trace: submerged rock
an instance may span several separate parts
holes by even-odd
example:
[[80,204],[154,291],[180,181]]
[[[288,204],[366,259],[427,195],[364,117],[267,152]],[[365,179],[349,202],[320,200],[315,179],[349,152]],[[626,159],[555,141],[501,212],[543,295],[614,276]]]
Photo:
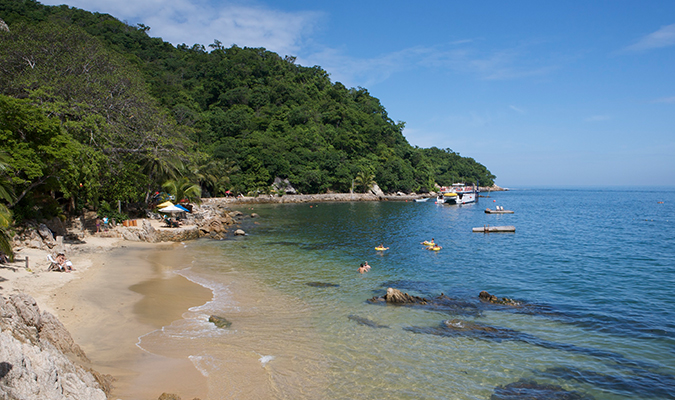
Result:
[[573,391],[569,391],[557,385],[539,384],[532,380],[526,380],[525,379],[503,386],[497,386],[489,400],[592,400],[592,396]]
[[610,375],[593,371],[562,367],[556,367],[547,369],[541,373],[548,378],[557,380],[561,379],[572,380],[586,384],[592,385],[611,393],[621,392],[622,393],[630,393],[632,398],[671,398],[675,392],[675,376],[661,373],[656,371],[644,370],[632,368],[629,374],[618,374]]
[[374,328],[391,328],[388,326],[379,324],[367,318],[354,315],[350,315],[349,314],[348,319],[352,320],[362,325],[368,326]]
[[507,328],[492,326],[476,322],[468,321],[457,319],[451,319],[443,322],[440,326],[430,327],[411,326],[402,329],[415,333],[428,334],[441,336],[454,337],[462,336],[481,340],[485,340],[497,342],[508,341],[517,341],[544,348],[583,354],[587,356],[591,356],[617,363],[629,368],[650,368],[654,366],[646,363],[630,359],[618,353],[600,349],[577,346],[573,344],[549,341],[542,339],[530,334]]
[[313,287],[322,288],[335,287],[339,287],[339,285],[337,284],[321,282],[307,282],[306,285]]
[[221,328],[229,328],[232,324],[233,323],[223,317],[218,316],[214,315],[210,315],[209,322],[213,323],[216,327]]

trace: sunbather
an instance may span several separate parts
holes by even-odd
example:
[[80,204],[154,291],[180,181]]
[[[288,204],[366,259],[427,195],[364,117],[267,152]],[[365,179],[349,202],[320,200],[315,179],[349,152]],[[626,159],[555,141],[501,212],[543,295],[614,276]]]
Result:
[[55,259],[50,256],[52,255],[48,255],[48,258],[51,263],[48,270],[52,271],[65,272],[70,272],[75,270],[72,265],[73,265],[71,261],[67,260],[64,253],[58,253]]

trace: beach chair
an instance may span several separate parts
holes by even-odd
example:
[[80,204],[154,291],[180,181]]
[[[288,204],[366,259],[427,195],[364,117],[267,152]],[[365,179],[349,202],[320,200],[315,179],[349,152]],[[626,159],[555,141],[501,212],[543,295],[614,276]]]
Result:
[[52,254],[48,254],[47,257],[50,263],[49,268],[48,266],[48,271],[52,271],[63,272],[63,268],[56,262],[51,255]]

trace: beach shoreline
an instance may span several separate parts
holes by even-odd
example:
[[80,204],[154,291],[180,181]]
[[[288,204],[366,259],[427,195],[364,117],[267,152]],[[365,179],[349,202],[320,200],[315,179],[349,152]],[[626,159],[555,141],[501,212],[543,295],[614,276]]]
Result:
[[[184,398],[207,398],[207,380],[188,359],[174,359],[149,353],[137,346],[140,337],[180,318],[189,308],[199,306],[211,300],[213,295],[210,290],[174,272],[185,267],[186,261],[181,258],[181,243],[156,243],[130,242],[115,238],[92,235],[84,238],[84,243],[69,246],[68,256],[76,270],[70,273],[49,272],[47,255],[52,252],[47,249],[24,248],[18,251],[14,262],[0,267],[0,295],[6,298],[15,293],[24,293],[33,296],[41,310],[54,314],[66,328],[91,361],[86,367],[115,378],[109,398],[157,398],[164,392],[177,394]],[[30,265],[26,269],[26,257]]]

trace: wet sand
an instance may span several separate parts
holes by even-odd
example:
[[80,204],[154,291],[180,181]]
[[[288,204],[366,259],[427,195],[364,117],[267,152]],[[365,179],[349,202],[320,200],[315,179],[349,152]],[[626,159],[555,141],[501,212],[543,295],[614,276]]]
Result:
[[177,394],[183,398],[207,398],[207,380],[195,367],[189,359],[168,357],[151,354],[137,346],[140,337],[178,320],[191,307],[202,305],[212,299],[211,291],[173,272],[190,264],[191,260],[181,244],[172,244],[132,244],[106,253],[92,254],[92,265],[97,266],[80,273],[80,279],[73,280],[55,291],[51,298],[52,307],[78,344],[82,347],[91,361],[90,367],[100,372],[114,376],[116,380],[110,398],[133,399],[155,399],[165,392]]

